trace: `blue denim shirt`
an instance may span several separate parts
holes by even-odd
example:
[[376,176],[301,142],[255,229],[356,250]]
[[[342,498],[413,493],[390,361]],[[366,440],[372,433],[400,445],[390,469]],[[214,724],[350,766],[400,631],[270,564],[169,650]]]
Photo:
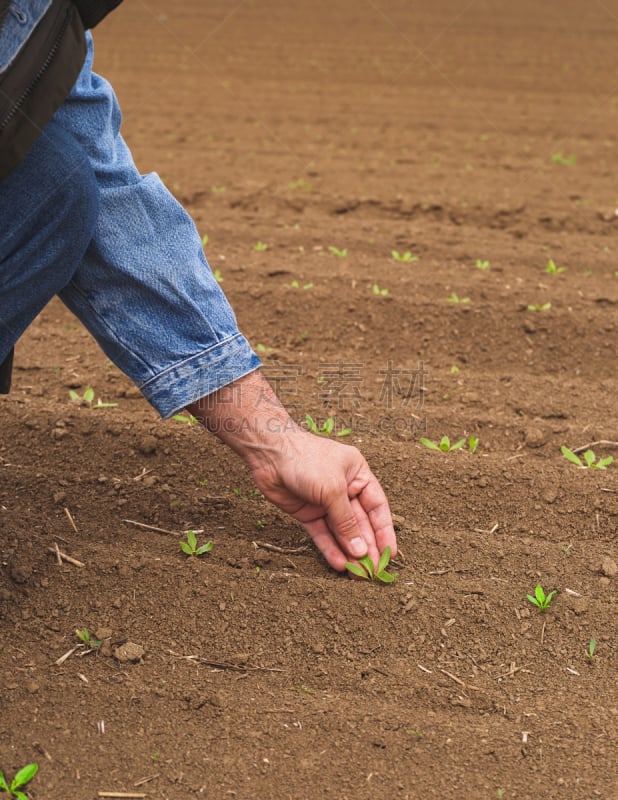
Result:
[[0,76],[12,63],[28,39],[30,35],[51,4],[52,0],[12,0],[0,33]]
[[[59,293],[61,299],[85,325],[108,356],[131,379],[163,417],[168,417],[258,368],[261,362],[239,330],[232,310],[205,259],[200,236],[192,220],[155,173],[141,175],[120,132],[121,112],[111,85],[93,71],[93,36],[86,34],[87,57],[75,85],[50,122],[56,137],[42,135],[28,156],[0,186],[0,364],[45,302],[45,278],[51,273],[50,258],[58,254],[57,229],[71,234],[71,226],[80,224],[80,214],[62,218],[63,203],[74,194],[72,180],[79,179],[84,158],[96,181],[99,209],[94,233],[83,258],[71,266],[72,278]],[[51,0],[13,0],[7,35],[2,34],[2,64],[11,62]],[[40,244],[37,233],[50,237]]]

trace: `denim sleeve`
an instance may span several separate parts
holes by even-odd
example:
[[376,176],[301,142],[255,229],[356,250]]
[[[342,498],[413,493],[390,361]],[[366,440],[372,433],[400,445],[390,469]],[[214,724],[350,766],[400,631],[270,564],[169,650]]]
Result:
[[111,360],[136,383],[144,395],[163,417],[170,417],[185,406],[260,367],[260,361],[238,329],[235,316],[204,257],[200,237],[189,215],[168,191],[156,174],[140,175],[120,134],[121,114],[111,85],[92,71],[92,39],[88,36],[89,53],[76,85],[54,118],[79,141],[91,161],[100,191],[100,210],[94,236],[83,260],[69,285],[60,294],[61,299],[81,320]]

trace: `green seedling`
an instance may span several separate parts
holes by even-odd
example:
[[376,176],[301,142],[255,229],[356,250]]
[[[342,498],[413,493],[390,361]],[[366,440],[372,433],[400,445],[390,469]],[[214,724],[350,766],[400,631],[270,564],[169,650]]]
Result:
[[32,763],[25,766],[19,770],[9,785],[2,771],[0,771],[0,791],[6,792],[17,800],[28,800],[27,796],[19,789],[30,782],[36,774],[38,770],[38,764]]
[[312,184],[306,181],[302,178],[300,178],[288,184],[288,188],[295,190],[301,190],[312,191]]
[[380,288],[378,284],[374,283],[372,287],[372,291],[374,295],[381,296],[388,296],[390,291],[386,288]]
[[202,247],[206,247],[209,241],[209,237],[206,233],[205,235],[203,235],[201,240],[202,246]]
[[224,282],[224,278],[223,278],[220,270],[216,269],[213,274],[216,281],[220,284]]
[[536,311],[540,312],[547,311],[551,309],[551,302],[547,302],[543,304],[531,304],[527,305],[527,310],[532,311]]
[[479,442],[479,438],[474,436],[470,436],[468,441],[469,449],[471,453],[475,453],[477,449]]
[[[330,435],[334,432],[335,422],[334,418],[328,417],[320,427],[308,413],[305,417],[305,422],[307,426],[308,430],[316,434]],[[335,433],[337,437],[347,436],[352,432],[352,428],[345,428]]]
[[218,194],[226,192],[226,188],[223,186],[212,185],[211,188],[212,193]]
[[386,571],[390,560],[391,548],[387,546],[381,555],[376,567],[369,555],[360,558],[358,564],[346,562],[345,567],[350,573],[359,577],[365,580],[376,581],[384,583],[393,583],[397,576]]
[[460,368],[456,365],[452,365],[450,368],[450,372],[451,374],[455,374],[459,372],[460,370]]
[[[302,289],[304,290],[308,290],[313,288],[314,286],[313,282],[309,282],[307,283],[302,285]],[[298,280],[293,280],[290,284],[291,288],[301,288]]]
[[537,585],[535,588],[535,596],[527,595],[527,599],[534,605],[537,606],[542,613],[546,611],[549,607],[555,594],[557,594],[557,590],[553,590],[546,595],[541,585]]
[[267,250],[269,245],[261,241],[258,241],[254,246],[254,250],[258,252],[262,252]]
[[118,403],[112,403],[102,402],[100,398],[95,401],[95,394],[94,389],[89,385],[81,396],[76,392],[72,390],[69,391],[69,396],[72,402],[83,402],[91,409],[96,409],[117,407]]
[[453,291],[450,296],[446,300],[447,302],[455,304],[465,304],[470,303],[470,297],[465,297],[461,298]]
[[198,424],[197,418],[190,414],[176,414],[171,418],[175,421],[183,423],[189,425],[193,425]]
[[458,441],[451,445],[450,440],[448,436],[443,436],[438,444],[424,437],[421,437],[420,442],[429,449],[444,452],[449,452],[457,450],[463,447],[466,442],[465,438]]
[[612,456],[610,456],[597,460],[594,452],[590,448],[583,453],[583,462],[578,455],[565,446],[561,446],[561,451],[564,457],[571,462],[582,468],[605,470],[614,460]]
[[195,532],[189,529],[186,533],[186,541],[182,540],[179,543],[180,547],[185,554],[189,556],[199,557],[212,550],[214,546],[214,542],[212,540],[197,548],[197,540]]
[[338,248],[333,246],[329,246],[328,251],[333,255],[340,258],[345,258],[348,254],[347,248],[343,249]]
[[391,255],[394,260],[398,262],[407,263],[411,263],[419,261],[419,256],[413,255],[410,251],[406,251],[402,253],[396,250],[392,250]]
[[266,528],[267,523],[263,520],[262,519],[258,519],[257,521],[256,519],[256,527],[260,530],[264,530],[262,529]]
[[574,166],[576,162],[576,156],[572,154],[567,156],[565,156],[561,151],[556,153],[552,154],[551,158],[552,162],[558,164],[562,166]]
[[256,351],[263,354],[267,354],[273,352],[273,348],[269,346],[265,346],[265,345],[261,343],[257,343],[256,347]]
[[597,641],[593,636],[590,640],[588,647],[586,651],[586,657],[590,660],[588,661],[593,661],[595,657],[595,653]]
[[545,272],[549,274],[560,274],[566,272],[566,267],[562,266],[557,266],[553,259],[549,259],[549,260],[545,268]]
[[477,259],[476,262],[476,267],[480,270],[485,271],[489,270],[491,265],[489,260],[485,260]]
[[101,646],[101,641],[93,637],[87,628],[81,629],[83,630],[76,629],[75,632],[77,636],[84,646],[91,648],[97,648]]

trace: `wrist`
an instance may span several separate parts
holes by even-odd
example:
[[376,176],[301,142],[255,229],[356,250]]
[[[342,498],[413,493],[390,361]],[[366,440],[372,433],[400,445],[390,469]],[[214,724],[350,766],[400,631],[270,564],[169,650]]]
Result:
[[303,434],[302,430],[290,416],[260,371],[257,370],[188,406],[188,411],[207,427],[214,434],[238,454],[253,472],[276,461],[280,453],[289,449],[293,440],[290,434]]

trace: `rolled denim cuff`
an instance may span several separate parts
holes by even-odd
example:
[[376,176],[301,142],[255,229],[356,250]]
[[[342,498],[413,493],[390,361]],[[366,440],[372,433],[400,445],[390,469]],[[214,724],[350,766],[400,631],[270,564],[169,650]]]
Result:
[[239,333],[205,350],[166,369],[139,387],[145,397],[164,419],[170,418],[190,404],[247,375],[261,366],[261,362],[243,335]]

